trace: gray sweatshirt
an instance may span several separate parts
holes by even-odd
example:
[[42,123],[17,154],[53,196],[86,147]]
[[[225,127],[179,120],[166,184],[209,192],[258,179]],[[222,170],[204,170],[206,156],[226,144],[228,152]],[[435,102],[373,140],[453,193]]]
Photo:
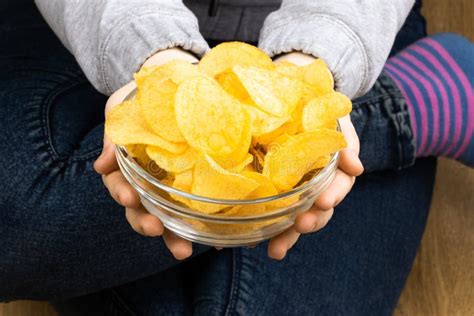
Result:
[[363,95],[373,84],[380,73],[396,36],[415,0],[221,0],[215,16],[208,16],[208,0],[153,0],[35,0],[39,9],[53,30],[76,59],[91,83],[102,93],[110,94],[132,79],[132,75],[150,55],[160,50],[173,47],[180,47],[201,57],[209,48],[199,30],[201,28],[206,39],[258,41],[259,47],[272,57],[286,52],[301,51],[326,61],[335,78],[336,88],[351,97]]

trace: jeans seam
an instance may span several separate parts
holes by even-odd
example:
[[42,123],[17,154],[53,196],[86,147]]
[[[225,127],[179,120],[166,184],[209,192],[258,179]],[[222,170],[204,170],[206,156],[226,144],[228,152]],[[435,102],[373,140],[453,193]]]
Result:
[[52,158],[54,162],[77,162],[86,161],[91,158],[95,158],[102,150],[102,148],[93,149],[87,152],[80,155],[72,155],[66,158],[62,158],[57,152],[53,144],[52,137],[50,122],[50,112],[52,104],[52,101],[62,93],[72,88],[87,82],[86,80],[81,80],[77,81],[77,77],[74,78],[74,80],[68,81],[66,85],[62,85],[51,92],[46,98],[42,105],[43,110],[42,111],[41,123],[43,126],[43,131],[46,139],[46,143],[48,151]]
[[[399,170],[410,166],[414,164],[416,157],[416,146],[414,138],[413,130],[411,125],[410,116],[405,100],[400,90],[397,89],[393,94],[399,98],[391,98],[393,102],[390,103],[390,106],[386,105],[386,109],[390,114],[392,118],[390,122],[394,125],[395,130],[399,156],[398,167]],[[392,87],[396,87],[396,85],[390,76],[385,75],[383,79],[389,81]],[[402,120],[398,119],[403,116]],[[409,129],[410,133],[407,133]]]
[[[52,101],[62,93],[67,90],[78,85],[83,83],[83,81],[75,81],[71,80],[65,85],[60,85],[49,94],[46,98],[42,105],[42,113],[41,122],[43,126],[43,132],[45,136],[46,140],[46,144],[49,152],[54,161],[59,161],[60,157],[57,152],[53,145],[51,134],[50,119],[49,120],[50,110],[52,105]],[[76,77],[72,79],[77,79]]]
[[240,248],[235,248],[231,250],[233,255],[232,270],[232,277],[229,294],[229,298],[226,310],[224,316],[230,316],[235,314],[235,307],[237,300],[236,296],[237,298],[239,291],[240,269]]

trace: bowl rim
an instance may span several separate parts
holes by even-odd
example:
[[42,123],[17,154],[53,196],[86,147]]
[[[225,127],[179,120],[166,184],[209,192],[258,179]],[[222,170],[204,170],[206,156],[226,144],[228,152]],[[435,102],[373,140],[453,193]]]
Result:
[[319,183],[323,179],[327,177],[332,170],[333,165],[338,162],[340,153],[336,152],[332,157],[329,163],[309,180],[303,184],[292,189],[272,196],[253,199],[218,199],[197,195],[183,191],[167,185],[149,173],[137,162],[128,153],[125,147],[126,146],[116,145],[116,154],[121,155],[129,167],[141,177],[156,187],[168,193],[180,196],[187,199],[208,203],[228,205],[257,204],[270,202],[281,199],[286,198],[305,191],[311,187]]

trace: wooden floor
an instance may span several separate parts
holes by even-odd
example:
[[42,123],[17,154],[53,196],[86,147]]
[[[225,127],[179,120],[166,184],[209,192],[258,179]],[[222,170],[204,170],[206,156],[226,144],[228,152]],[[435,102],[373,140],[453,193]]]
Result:
[[[463,316],[474,315],[474,171],[451,161],[441,160],[438,169],[434,198],[426,230],[413,268],[394,314],[396,316]],[[472,42],[474,39],[474,21],[473,0],[424,0],[424,13],[427,18],[430,33],[451,31],[466,35]],[[0,304],[0,316],[54,316],[54,312],[48,304],[28,301],[21,301],[8,304]]]

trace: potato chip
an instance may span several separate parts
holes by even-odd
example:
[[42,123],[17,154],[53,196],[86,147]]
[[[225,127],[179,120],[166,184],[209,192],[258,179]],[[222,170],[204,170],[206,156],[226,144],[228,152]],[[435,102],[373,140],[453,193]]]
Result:
[[263,175],[269,177],[277,189],[281,191],[288,190],[294,187],[300,180],[315,164],[319,157],[333,153],[347,146],[344,136],[340,133],[336,131],[325,129],[305,132],[294,136],[278,146],[277,150],[268,151],[265,157],[265,161]]
[[[196,163],[193,176],[192,194],[207,197],[211,197],[217,199],[243,199],[251,192],[255,190],[260,184],[256,181],[245,177],[239,174],[229,172],[218,165],[213,159],[208,156],[200,158]],[[226,207],[226,205],[207,203],[192,200],[193,207],[197,210],[209,214],[216,213]]]
[[301,80],[303,80],[303,72],[301,68],[294,64],[288,61],[280,61],[276,63],[276,72],[280,73],[280,74],[295,78]]
[[239,161],[229,158],[225,159],[227,158],[214,159],[221,167],[230,172],[236,173],[240,173],[241,172],[249,165],[253,162],[253,157],[252,155],[247,153],[244,159]]
[[311,168],[312,170],[321,169],[325,167],[331,160],[332,156],[331,154],[326,154],[328,155],[324,155],[318,158],[316,162]]
[[204,73],[212,77],[216,76],[216,75],[232,68],[237,65],[244,66],[253,66],[268,69],[273,69],[274,67],[273,63],[270,57],[258,48],[248,44],[240,42],[229,42],[227,43],[223,43],[218,45],[205,54],[205,55],[199,63],[199,69]]
[[239,79],[231,69],[219,74],[215,77],[225,91],[236,98],[243,103],[250,105],[253,105],[254,103],[244,86],[241,83]]
[[245,111],[245,118],[243,122],[243,130],[242,137],[240,143],[234,151],[228,155],[224,156],[220,156],[212,157],[220,166],[229,171],[235,172],[239,172],[248,165],[249,155],[249,151],[251,140],[251,124],[250,117]]
[[315,92],[320,96],[330,93],[334,91],[334,82],[333,77],[325,62],[322,59],[318,59],[313,62],[307,65],[301,67],[301,72],[303,81],[310,85]]
[[276,139],[281,135],[283,134],[294,135],[298,132],[300,124],[298,121],[291,121],[282,125],[282,126],[275,130],[269,133],[265,134],[262,135],[255,138],[256,142],[263,145],[266,145],[272,142]]
[[198,67],[188,62],[183,60],[176,59],[168,62],[164,64],[157,66],[148,67],[144,67],[137,73],[134,76],[135,81],[139,90],[146,81],[150,81],[155,84],[161,81],[166,80],[172,80],[175,84],[179,84],[185,80],[193,77],[201,75]]
[[232,69],[254,102],[261,110],[278,117],[288,117],[295,109],[302,95],[303,84],[298,80],[269,70],[256,67],[246,67],[236,66]]
[[254,199],[267,197],[272,196],[278,194],[278,191],[270,180],[270,179],[260,173],[256,172],[252,172],[244,171],[242,175],[250,179],[257,181],[260,185],[245,198],[248,199]]
[[334,129],[337,119],[342,117],[350,113],[352,109],[352,104],[349,98],[338,92],[334,92],[315,99],[310,102],[304,107],[302,117],[302,125],[305,131],[318,130],[316,129],[327,128]]
[[169,172],[178,173],[191,169],[194,165],[196,158],[198,154],[196,150],[192,147],[188,147],[183,153],[177,154],[171,153],[159,147],[153,146],[147,146],[146,151],[147,155],[161,168]]
[[207,77],[202,76],[190,79],[182,83],[179,87],[175,97],[175,109],[178,126],[183,136],[191,146],[213,156],[226,156],[234,152],[241,144],[242,136],[244,132],[244,123],[246,114],[239,101],[227,94],[216,81]]
[[291,116],[285,117],[276,117],[266,113],[253,106],[243,105],[244,108],[250,116],[251,120],[251,130],[252,136],[260,136],[271,132],[275,130],[281,126],[289,120]]
[[141,107],[134,101],[126,101],[121,104],[111,109],[107,114],[107,119],[105,125],[105,132],[113,143],[120,145],[126,145],[141,144],[157,146],[174,153],[182,153],[188,146],[184,143],[179,143],[171,142],[154,133],[147,124],[141,111]]
[[[172,185],[175,189],[185,192],[191,192],[192,188],[193,180],[193,172],[195,172],[191,169],[180,173],[176,173]],[[178,201],[189,207],[191,207],[191,200],[190,200],[186,198],[175,194],[171,194],[171,197],[177,201]]]
[[145,80],[138,90],[137,99],[141,107],[144,118],[153,132],[166,139],[173,142],[185,142],[184,138],[179,130],[176,120],[174,105],[174,99],[178,86],[172,81],[169,79],[157,82],[149,80]]

